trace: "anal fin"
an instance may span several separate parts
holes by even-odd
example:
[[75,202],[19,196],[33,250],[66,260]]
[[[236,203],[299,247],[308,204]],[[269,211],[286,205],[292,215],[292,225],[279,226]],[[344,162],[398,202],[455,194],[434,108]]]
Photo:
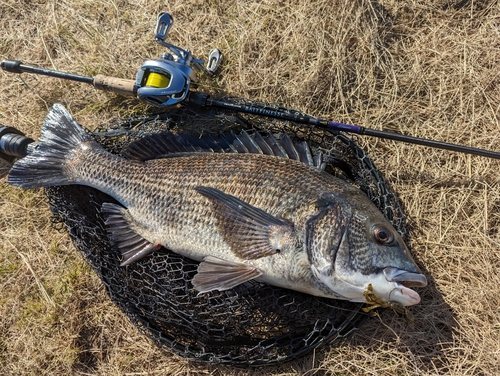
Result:
[[134,220],[126,209],[118,205],[111,203],[103,203],[101,210],[104,216],[109,236],[112,241],[122,254],[122,259],[121,266],[126,266],[146,256],[152,252],[159,249],[161,246],[150,242],[137,233],[135,229],[137,225]]
[[215,290],[222,291],[228,290],[243,283],[256,278],[263,274],[262,272],[253,266],[238,262],[227,261],[213,256],[206,256],[199,266],[197,274],[194,277],[192,281],[194,288],[201,293]]

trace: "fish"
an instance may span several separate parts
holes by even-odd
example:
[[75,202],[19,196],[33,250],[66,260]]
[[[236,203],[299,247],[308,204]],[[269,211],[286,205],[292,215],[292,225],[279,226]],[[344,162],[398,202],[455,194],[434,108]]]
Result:
[[392,302],[405,307],[420,303],[420,295],[411,287],[426,287],[427,280],[418,267],[399,233],[360,189],[326,172],[321,157],[313,157],[306,143],[293,143],[289,137],[244,133],[225,136],[200,138],[164,133],[147,136],[133,143],[120,156],[108,152],[77,122],[63,105],[55,104],[44,122],[40,139],[24,158],[17,160],[12,167],[7,180],[9,184],[26,189],[64,185],[83,185],[95,188],[114,198],[118,203],[104,202],[101,209],[110,240],[121,253],[121,265],[125,267],[145,257],[152,257],[162,247],[199,262],[197,272],[191,282],[197,293],[228,290],[252,280],[321,297],[359,302]]

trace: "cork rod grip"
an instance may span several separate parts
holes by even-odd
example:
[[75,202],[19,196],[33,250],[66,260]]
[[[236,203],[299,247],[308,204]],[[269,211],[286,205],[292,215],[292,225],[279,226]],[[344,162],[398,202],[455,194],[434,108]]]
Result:
[[135,96],[135,91],[134,89],[135,81],[133,80],[106,76],[98,74],[94,78],[93,84],[96,89],[107,91],[110,91],[119,94],[129,96]]

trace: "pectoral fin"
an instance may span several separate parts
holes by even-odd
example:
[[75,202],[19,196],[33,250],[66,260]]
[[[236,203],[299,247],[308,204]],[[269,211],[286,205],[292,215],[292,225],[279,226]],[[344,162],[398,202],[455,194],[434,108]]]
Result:
[[258,277],[263,274],[256,268],[243,263],[229,261],[208,255],[199,265],[197,274],[194,277],[192,281],[194,288],[201,293],[215,290],[224,291],[232,288],[243,283]]
[[126,266],[146,256],[157,249],[161,248],[161,246],[150,242],[137,233],[137,229],[139,226],[126,209],[118,205],[110,203],[103,203],[101,210],[104,216],[109,236],[122,255],[122,259],[121,266]]
[[234,253],[244,259],[256,259],[272,255],[278,253],[286,243],[292,241],[293,225],[277,218],[264,211],[249,204],[231,195],[225,193],[217,189],[208,187],[196,187],[195,190],[212,201],[217,220],[218,227],[224,239]]

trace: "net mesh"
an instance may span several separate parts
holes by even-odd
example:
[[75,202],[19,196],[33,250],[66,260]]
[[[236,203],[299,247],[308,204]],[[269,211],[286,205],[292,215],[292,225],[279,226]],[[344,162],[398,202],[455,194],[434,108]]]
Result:
[[[75,246],[102,280],[111,299],[141,331],[161,347],[192,360],[243,366],[256,366],[291,360],[304,355],[321,345],[337,343],[360,326],[368,316],[361,309],[362,305],[345,301],[320,298],[251,281],[228,291],[197,294],[190,282],[196,272],[198,263],[164,249],[127,267],[120,267],[119,255],[109,242],[101,212],[102,202],[115,202],[112,198],[92,188],[76,185],[46,189],[55,225],[68,231]],[[218,134],[229,131],[254,130],[273,132],[285,132],[292,138],[308,141],[314,153],[323,152],[328,172],[348,181],[363,190],[408,241],[408,234],[402,208],[396,196],[364,151],[357,146],[354,140],[342,134],[328,132],[288,122],[212,109],[183,106],[162,113],[117,120],[94,133],[96,140],[112,153],[119,154],[131,142],[146,135],[165,130],[188,133],[195,135]],[[286,111],[280,107],[251,102],[250,105],[266,106],[275,110]],[[237,97],[223,100],[242,103]]]

